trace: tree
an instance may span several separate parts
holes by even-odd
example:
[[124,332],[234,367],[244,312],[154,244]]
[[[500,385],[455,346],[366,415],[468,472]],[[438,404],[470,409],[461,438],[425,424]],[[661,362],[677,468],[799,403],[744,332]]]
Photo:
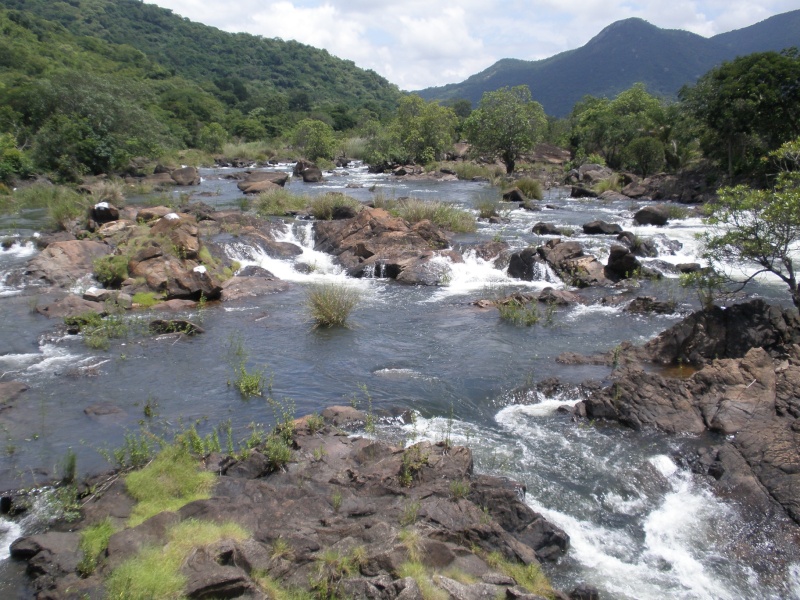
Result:
[[427,102],[417,95],[409,95],[401,99],[395,118],[390,128],[395,136],[402,152],[401,160],[421,163],[425,164],[441,158],[446,151],[452,147],[455,137],[455,130],[458,120],[453,110],[432,102]]
[[768,190],[756,190],[743,185],[721,189],[717,200],[708,205],[711,215],[707,220],[709,228],[704,235],[704,255],[714,272],[723,275],[728,281],[734,281],[732,274],[726,272],[732,263],[755,262],[760,269],[737,283],[741,288],[762,273],[772,273],[788,286],[794,305],[800,308],[800,291],[798,287],[796,257],[793,247],[800,241],[800,147],[800,137],[768,155],[780,168],[774,187]]
[[207,152],[212,153],[218,153],[222,151],[224,146],[228,139],[228,135],[225,129],[218,123],[214,122],[207,125],[203,126],[198,135],[198,146]]
[[750,54],[722,64],[701,77],[693,87],[683,87],[680,93],[684,106],[702,126],[701,145],[704,153],[726,167],[730,178],[757,170],[762,156],[800,135],[800,56],[796,49],[780,52],[769,52]]
[[333,130],[330,125],[318,120],[312,119],[304,119],[298,123],[294,133],[294,142],[295,146],[304,153],[305,157],[313,161],[319,158],[332,159],[334,155],[336,142]]
[[492,92],[484,93],[476,110],[471,113],[464,123],[464,132],[475,153],[483,154],[498,155],[506,167],[507,173],[512,173],[518,158],[523,154],[532,150],[537,142],[542,138],[547,127],[547,119],[541,104],[532,100],[530,90],[526,85],[510,88],[506,87]]
[[625,160],[626,164],[639,174],[643,178],[657,171],[663,166],[665,158],[664,145],[657,139],[653,137],[639,137],[630,142],[624,152]]

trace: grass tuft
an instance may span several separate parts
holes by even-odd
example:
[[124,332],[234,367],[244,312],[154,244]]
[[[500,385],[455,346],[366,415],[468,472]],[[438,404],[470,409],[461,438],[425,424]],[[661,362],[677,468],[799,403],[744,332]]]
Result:
[[89,576],[95,571],[101,555],[107,549],[109,540],[115,531],[114,527],[109,518],[107,518],[98,523],[88,526],[80,532],[80,540],[79,547],[83,554],[77,568],[79,573],[85,577]]
[[148,465],[142,469],[128,474],[125,479],[128,492],[138,503],[133,509],[128,524],[132,527],[163,511],[175,511],[192,501],[208,498],[217,478],[213,473],[201,470],[196,461],[185,448],[178,446],[168,446]]
[[393,203],[388,201],[387,211],[413,224],[424,220],[428,220],[444,229],[457,233],[467,233],[474,232],[477,228],[476,220],[473,214],[448,203],[435,201],[426,201],[415,198],[408,198]]
[[511,300],[505,303],[501,303],[497,305],[500,317],[503,320],[519,326],[532,326],[539,322],[541,318],[538,307],[537,302],[523,303],[511,298]]
[[523,177],[516,181],[515,184],[524,195],[526,198],[530,199],[543,200],[543,192],[541,183],[539,180],[528,177]]
[[278,189],[273,189],[259,194],[256,204],[256,211],[263,216],[281,216],[302,211],[308,207],[310,200],[308,196],[294,194],[283,188]]
[[323,283],[313,285],[307,290],[306,303],[312,319],[317,327],[339,327],[346,326],[347,320],[350,314],[360,301],[361,295],[359,291],[344,284],[336,283]]
[[328,193],[311,199],[310,210],[315,219],[320,220],[332,220],[335,209],[342,207],[347,207],[352,208],[357,212],[363,208],[362,204],[357,200],[343,194],[335,193]]
[[542,571],[539,565],[535,563],[526,565],[521,563],[511,562],[498,552],[492,552],[485,557],[487,564],[491,567],[512,578],[521,586],[525,588],[532,594],[549,598],[553,598],[553,590],[549,581]]

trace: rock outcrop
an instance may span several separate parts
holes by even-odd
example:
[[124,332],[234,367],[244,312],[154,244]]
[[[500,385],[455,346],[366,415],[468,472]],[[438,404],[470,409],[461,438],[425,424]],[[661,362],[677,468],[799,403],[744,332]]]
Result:
[[[435,577],[431,583],[461,598],[526,597],[513,578],[489,565],[488,556],[495,552],[509,561],[528,565],[560,558],[569,548],[569,537],[523,503],[524,487],[510,480],[474,473],[470,449],[424,442],[402,449],[374,440],[350,437],[327,425],[310,427],[308,418],[296,421],[291,461],[282,469],[271,468],[265,447],[260,445],[239,459],[214,453],[206,458],[206,468],[219,474],[211,499],[191,502],[176,512],[162,512],[137,526],[114,533],[92,576],[82,579],[76,574],[81,554],[78,533],[51,532],[18,539],[11,546],[12,557],[27,560],[39,597],[63,597],[68,588],[95,598],[107,573],[145,548],[164,545],[169,528],[186,520],[238,523],[249,535],[242,541],[225,540],[195,548],[181,566],[187,598],[228,597],[264,598],[257,576],[267,575],[283,586],[307,589],[323,579],[329,591],[343,597],[386,599],[422,599],[415,580],[398,576],[402,564],[412,559],[429,568],[461,570],[476,583],[459,583],[446,577]],[[85,525],[108,517],[121,524],[133,508],[121,479],[84,507]],[[367,418],[350,408],[325,410],[333,423]],[[326,570],[325,559],[357,556],[348,570]]]
[[449,249],[449,242],[443,231],[427,220],[410,225],[402,219],[391,216],[386,210],[366,207],[356,217],[349,219],[315,222],[314,227],[316,244],[314,249],[334,255],[339,263],[347,269],[349,274],[356,277],[374,276],[387,277],[406,284],[439,285],[449,277],[450,269],[444,257],[461,261],[460,255]]

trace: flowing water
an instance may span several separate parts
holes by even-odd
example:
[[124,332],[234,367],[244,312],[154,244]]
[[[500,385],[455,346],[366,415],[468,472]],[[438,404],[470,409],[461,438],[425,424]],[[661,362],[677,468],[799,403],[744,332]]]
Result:
[[[374,410],[412,409],[417,416],[413,424],[387,418],[377,433],[388,438],[449,438],[474,448],[477,470],[518,478],[528,486],[527,503],[571,535],[569,555],[547,571],[564,590],[582,582],[598,586],[605,598],[800,598],[800,562],[771,547],[773,536],[786,522],[754,525],[743,509],[712,495],[705,483],[676,465],[672,457],[680,446],[694,440],[597,424],[577,423],[555,409],[578,399],[570,396],[545,397],[530,390],[530,384],[553,375],[571,383],[608,377],[607,367],[557,365],[553,358],[565,351],[584,353],[607,351],[623,341],[645,342],[696,306],[695,295],[680,288],[676,277],[642,284],[639,292],[676,300],[678,308],[674,315],[636,316],[606,305],[559,307],[534,327],[519,327],[500,321],[496,311],[476,308],[471,302],[520,290],[560,286],[549,272],[530,284],[510,279],[501,271],[467,251],[463,264],[449,264],[448,286],[406,287],[381,278],[350,279],[325,255],[314,251],[311,223],[289,221],[283,238],[304,248],[293,260],[274,260],[230,238],[224,251],[244,265],[258,264],[293,284],[288,292],[184,313],[207,331],[193,338],[136,336],[113,343],[109,351],[93,351],[30,308],[47,299],[14,284],[12,274],[37,252],[27,240],[41,225],[43,216],[33,211],[13,220],[0,220],[0,235],[17,237],[19,242],[0,254],[0,370],[2,381],[21,380],[31,387],[0,420],[0,490],[40,484],[52,480],[69,449],[76,453],[80,473],[93,473],[108,467],[98,448],[115,448],[144,421],[186,426],[198,421],[201,434],[230,419],[236,440],[245,439],[253,422],[268,427],[275,422],[271,408],[262,399],[243,400],[230,385],[229,352],[239,341],[246,352],[248,370],[264,370],[272,379],[272,396],[293,401],[298,415],[321,410],[327,405],[371,401]],[[642,236],[656,235],[662,260],[675,263],[696,261],[699,218],[685,218],[662,228],[632,226],[633,203],[569,199],[562,190],[549,190],[542,211],[511,210],[503,224],[480,223],[477,233],[455,237],[459,244],[503,238],[517,249],[543,241],[529,230],[539,220],[581,231],[581,224],[600,217]],[[469,182],[402,182],[358,168],[337,172],[321,184],[290,183],[291,191],[313,194],[339,190],[366,202],[378,190],[388,197],[414,196],[451,202],[468,209],[498,192],[485,184]],[[360,289],[362,300],[346,329],[314,330],[304,309],[305,290],[310,282],[336,280]],[[4,558],[9,541],[38,527],[34,517],[23,523],[0,522],[0,597],[27,597],[19,565]],[[232,181],[221,178],[233,170],[209,169],[193,198],[224,209],[236,206],[242,197]],[[576,236],[600,260],[607,259],[611,236]],[[767,280],[754,290],[768,300],[787,302],[781,286]],[[105,416],[89,417],[83,409],[101,402],[113,408]],[[146,418],[145,405],[156,413]]]

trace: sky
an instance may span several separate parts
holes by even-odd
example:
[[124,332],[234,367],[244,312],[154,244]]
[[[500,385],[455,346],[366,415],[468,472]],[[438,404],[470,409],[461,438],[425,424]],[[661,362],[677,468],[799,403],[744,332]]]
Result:
[[147,0],[187,18],[230,32],[245,32],[269,38],[292,39],[325,50],[338,57],[351,60],[361,68],[372,69],[403,90],[415,90],[459,82],[504,58],[538,60],[582,46],[613,21],[631,17],[642,18],[661,28],[687,30],[707,37],[751,25],[774,15],[800,8],[798,0],[580,0],[408,0],[390,3],[373,0],[240,0],[234,2],[215,0]]

